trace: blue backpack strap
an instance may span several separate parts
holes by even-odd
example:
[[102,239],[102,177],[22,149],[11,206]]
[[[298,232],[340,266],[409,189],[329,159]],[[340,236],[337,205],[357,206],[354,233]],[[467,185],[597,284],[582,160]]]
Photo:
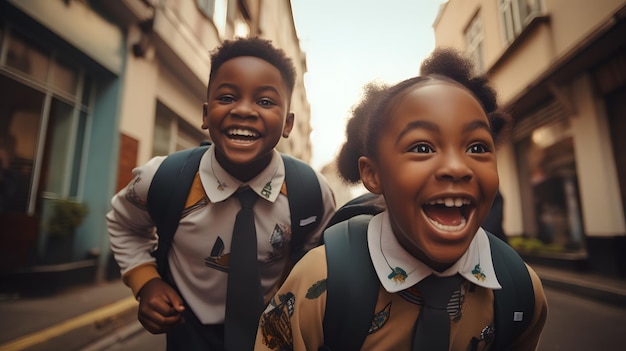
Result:
[[285,154],[281,154],[285,167],[285,181],[287,190],[290,212],[292,237],[291,238],[291,261],[295,264],[304,254],[304,245],[306,238],[312,231],[316,229],[323,218],[323,203],[320,185],[315,171],[307,164],[300,160]]
[[209,146],[204,145],[194,148],[180,151],[167,156],[157,170],[150,185],[147,197],[147,209],[156,226],[159,237],[157,250],[152,254],[156,259],[158,271],[163,279],[167,278],[168,262],[167,257],[172,240],[177,228],[192,184],[199,167],[200,159]]
[[495,272],[502,289],[494,291],[494,311],[495,331],[494,350],[504,350],[526,330],[533,317],[535,305],[535,299],[532,281],[525,263],[516,251],[507,244],[492,234],[487,232],[490,244],[492,259],[494,266]]
[[369,255],[367,239],[367,230],[371,215],[358,215],[326,229],[324,236],[328,269],[326,307],[323,321],[324,345],[320,350],[359,350],[365,339],[369,330],[375,313],[375,309],[379,288],[379,282]]

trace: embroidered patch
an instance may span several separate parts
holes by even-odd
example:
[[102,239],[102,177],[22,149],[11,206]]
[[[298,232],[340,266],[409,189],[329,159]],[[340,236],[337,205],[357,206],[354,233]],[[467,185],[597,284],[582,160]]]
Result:
[[271,180],[270,182],[267,182],[261,191],[261,195],[266,198],[269,198],[272,192]]
[[268,310],[261,316],[260,325],[261,331],[263,338],[263,344],[274,350],[291,350],[293,343],[293,336],[291,328],[290,319],[293,315],[295,306],[295,297],[293,293],[288,293],[277,297],[278,301],[272,300],[271,305],[274,308]]
[[383,309],[375,314],[372,320],[371,326],[370,327],[368,331],[368,335],[372,334],[376,332],[382,328],[386,323],[389,320],[391,307],[392,302],[389,302]]
[[224,254],[224,244],[221,238],[218,237],[211,251],[210,256],[205,257],[205,266],[216,269],[223,272],[228,272],[229,258],[230,254]]
[[142,179],[139,176],[134,178],[132,182],[128,185],[128,188],[125,196],[128,201],[135,206],[143,210],[147,210],[147,206],[146,202],[141,199],[137,194],[135,188],[137,185]]
[[486,277],[486,276],[484,273],[484,272],[480,266],[480,264],[476,264],[476,265],[472,271],[472,273],[476,278],[476,279],[481,281],[485,281]]
[[289,227],[283,224],[277,223],[274,228],[270,237],[269,241],[271,245],[275,249],[280,249],[284,248],[286,243],[288,242],[288,238],[287,233],[289,233]]
[[489,344],[492,343],[495,337],[495,327],[493,323],[492,323],[488,325],[481,331],[480,338],[482,340]]
[[325,292],[327,289],[327,279],[323,279],[315,283],[308,289],[305,297],[308,299],[315,299],[321,296],[321,294]]
[[388,278],[397,284],[400,283],[404,283],[407,277],[407,275],[406,271],[399,267],[395,267],[388,276]]

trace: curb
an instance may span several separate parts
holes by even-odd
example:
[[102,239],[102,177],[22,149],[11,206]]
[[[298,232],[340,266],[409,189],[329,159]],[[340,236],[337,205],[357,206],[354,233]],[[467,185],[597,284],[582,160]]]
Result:
[[48,350],[76,350],[96,340],[113,333],[117,330],[126,326],[136,318],[138,303],[134,297],[130,297],[70,319],[37,332],[31,333],[0,345],[0,351],[25,351]]
[[548,277],[540,275],[540,278],[544,287],[549,287],[568,292],[587,298],[593,299],[601,302],[608,303],[623,307],[626,307],[626,292],[608,287],[596,287],[589,285],[581,285],[580,283],[570,282],[563,279],[556,279],[553,277]]

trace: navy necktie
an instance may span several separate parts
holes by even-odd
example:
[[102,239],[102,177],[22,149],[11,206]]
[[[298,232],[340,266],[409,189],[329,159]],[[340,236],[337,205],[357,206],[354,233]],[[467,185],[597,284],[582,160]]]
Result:
[[417,322],[414,334],[413,347],[413,351],[448,351],[450,338],[450,318],[446,308],[453,293],[459,288],[463,278],[457,274],[449,277],[439,277],[431,275],[419,282],[416,286],[422,297],[423,305],[419,316]]
[[241,209],[237,215],[233,232],[229,262],[225,319],[225,349],[231,351],[253,350],[258,322],[263,308],[263,300],[261,289],[257,257],[257,243],[253,209],[252,208],[258,197],[252,189],[248,188],[242,191],[238,191],[235,195],[241,203]]

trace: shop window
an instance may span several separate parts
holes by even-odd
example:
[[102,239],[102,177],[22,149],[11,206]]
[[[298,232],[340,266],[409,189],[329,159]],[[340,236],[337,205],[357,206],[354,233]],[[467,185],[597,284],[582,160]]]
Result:
[[[76,71],[72,69],[72,65],[62,62],[59,60],[53,60],[52,63],[53,68],[52,71],[53,73],[50,79],[51,83],[54,87],[59,89],[63,92],[75,95],[77,89],[78,75]],[[73,65],[74,67],[77,65]]]
[[6,66],[13,68],[40,82],[46,82],[48,77],[49,69],[49,55],[32,44],[28,43],[19,36],[13,35],[7,39]]
[[[6,43],[2,48],[0,67],[0,110],[0,153],[4,165],[0,185],[0,213],[8,212],[29,214],[40,214],[46,199],[67,198],[80,198],[84,147],[88,125],[90,98],[82,95],[92,93],[92,82],[82,71],[77,63],[71,64],[55,53],[45,50],[16,33],[5,31],[3,39]],[[6,170],[12,174],[5,175]]]
[[41,125],[41,113],[45,96],[40,92],[33,90],[0,74],[0,88],[3,92],[0,96],[0,108],[3,112],[0,116],[0,161],[2,174],[0,178],[0,213],[12,212],[21,213],[27,212],[35,162],[39,129]]
[[583,247],[583,230],[574,151],[573,140],[567,120],[563,120],[556,123],[535,128],[531,135],[516,143],[518,168],[521,172],[520,177],[524,224],[525,230],[530,236],[537,238],[555,250],[577,250]]

